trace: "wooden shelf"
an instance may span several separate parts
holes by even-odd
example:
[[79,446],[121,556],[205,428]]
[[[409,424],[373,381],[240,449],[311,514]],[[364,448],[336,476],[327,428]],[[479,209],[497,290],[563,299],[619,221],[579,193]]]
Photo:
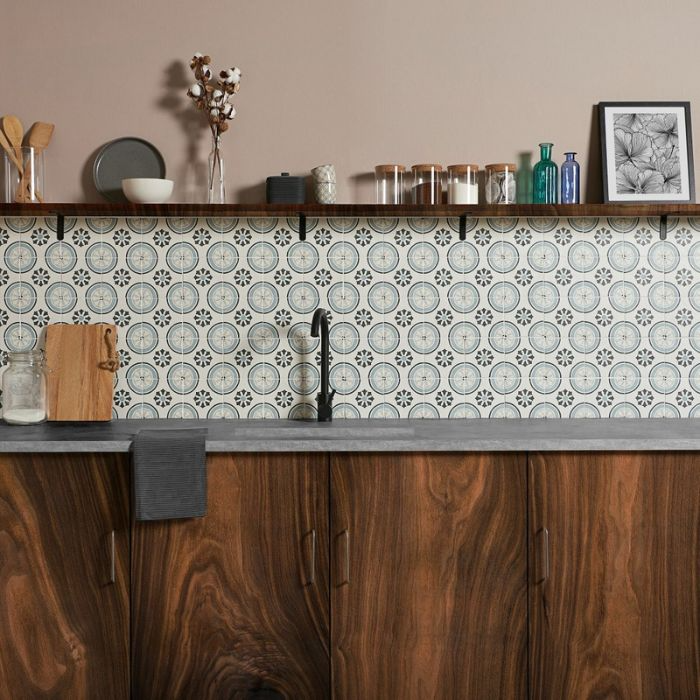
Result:
[[700,204],[590,204],[568,205],[437,205],[433,206],[354,204],[321,205],[315,204],[293,205],[243,204],[209,205],[203,204],[177,203],[142,205],[124,203],[47,203],[43,204],[0,204],[0,217],[50,216],[60,214],[67,216],[156,217],[290,217],[302,215],[316,217],[455,217],[463,215],[479,217],[623,217],[700,216]]

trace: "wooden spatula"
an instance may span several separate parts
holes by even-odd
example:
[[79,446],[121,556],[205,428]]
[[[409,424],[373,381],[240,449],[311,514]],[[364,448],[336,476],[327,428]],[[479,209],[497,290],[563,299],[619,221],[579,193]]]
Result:
[[21,150],[24,133],[23,127],[20,120],[15,115],[7,115],[2,118],[2,127],[5,134],[13,147],[17,159],[21,161]]
[[[42,122],[35,122],[25,136],[25,144],[30,147],[34,148],[34,155],[38,157],[46,148],[50,142],[55,128],[54,124]],[[44,200],[38,190],[35,193],[37,199],[41,202]],[[28,189],[30,183],[27,181],[24,186]],[[29,197],[31,200],[31,192],[29,192]]]

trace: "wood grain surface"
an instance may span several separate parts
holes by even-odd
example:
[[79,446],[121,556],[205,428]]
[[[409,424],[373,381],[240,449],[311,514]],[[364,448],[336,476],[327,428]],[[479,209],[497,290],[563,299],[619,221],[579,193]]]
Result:
[[[124,455],[68,455],[6,454],[0,456],[0,697],[4,700],[126,700],[129,696],[128,530],[128,464]],[[115,583],[111,584],[111,530],[115,529]]]
[[47,367],[48,421],[110,421],[112,416],[114,373],[104,366],[116,348],[117,329],[114,324],[49,324],[46,329],[45,355]]
[[[190,520],[136,523],[133,538],[133,696],[142,700],[181,699],[262,698],[317,699],[329,697],[328,499],[328,456],[298,454],[214,454],[208,458],[208,516]],[[316,532],[315,581],[311,570],[314,528]]]
[[[628,700],[688,700],[700,698],[700,460],[693,453],[572,453],[568,454],[534,454],[530,456],[531,681],[533,698],[618,698]],[[550,576],[545,582],[542,527],[549,530]]]
[[457,217],[463,214],[474,217],[622,217],[700,216],[700,204],[674,203],[648,204],[642,203],[578,204],[448,205],[424,205],[336,204],[332,205],[310,204],[207,204],[185,203],[143,204],[97,202],[93,203],[24,203],[0,204],[0,216],[51,216],[59,213],[67,216],[202,217],[282,217],[304,214],[311,217]]
[[526,491],[525,456],[516,454],[439,454],[348,454],[331,456],[332,648],[333,697],[339,700],[383,699],[514,699],[527,697]]

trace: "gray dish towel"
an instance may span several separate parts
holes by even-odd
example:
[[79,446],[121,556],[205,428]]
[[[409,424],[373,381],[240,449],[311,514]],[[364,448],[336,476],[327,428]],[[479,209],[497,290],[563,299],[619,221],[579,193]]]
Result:
[[133,500],[136,520],[146,521],[201,517],[207,513],[206,429],[168,430],[142,430],[136,436],[132,444],[133,488]]

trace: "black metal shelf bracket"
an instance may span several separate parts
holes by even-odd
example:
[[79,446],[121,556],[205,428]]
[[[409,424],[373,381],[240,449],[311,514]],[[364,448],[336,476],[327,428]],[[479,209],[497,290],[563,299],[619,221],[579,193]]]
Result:
[[659,234],[662,241],[667,239],[668,225],[668,215],[660,215],[659,230]]
[[466,230],[467,218],[471,215],[468,213],[464,213],[459,216],[459,240],[462,241],[466,240]]
[[60,242],[64,240],[65,228],[65,224],[64,215],[60,213],[56,213],[56,230],[57,238]]
[[306,241],[306,215],[303,213],[299,213],[299,241]]

